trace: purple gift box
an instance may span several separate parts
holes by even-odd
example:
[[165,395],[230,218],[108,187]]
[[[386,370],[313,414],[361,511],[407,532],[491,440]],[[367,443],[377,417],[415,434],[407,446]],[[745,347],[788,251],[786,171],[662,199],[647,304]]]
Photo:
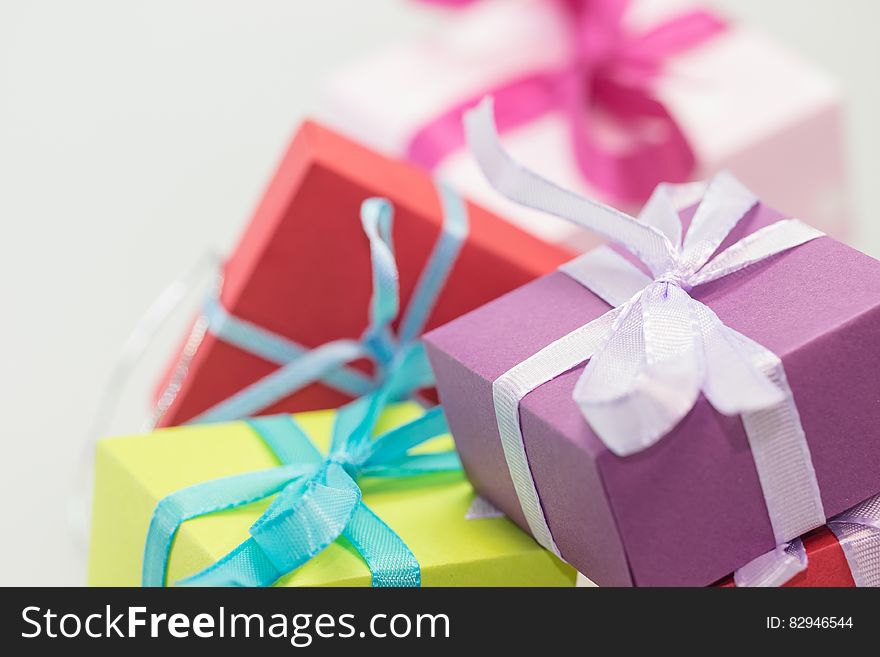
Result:
[[[741,418],[720,415],[702,395],[687,417],[657,443],[636,454],[622,457],[614,455],[587,425],[571,394],[583,368],[582,364],[528,393],[519,405],[523,442],[547,522],[563,558],[601,586],[708,585],[775,547],[774,534]],[[880,262],[825,236],[698,288],[691,295],[711,308],[724,323],[780,356],[799,410],[827,516],[836,515],[880,490],[880,443],[874,430],[880,425]],[[534,281],[424,336],[449,424],[465,468],[476,489],[521,526],[528,530],[503,454],[493,403],[493,380],[556,339],[608,312],[610,306],[564,273],[556,272]],[[785,215],[760,204],[750,211],[717,251]],[[681,213],[683,224],[688,225],[694,207]]]

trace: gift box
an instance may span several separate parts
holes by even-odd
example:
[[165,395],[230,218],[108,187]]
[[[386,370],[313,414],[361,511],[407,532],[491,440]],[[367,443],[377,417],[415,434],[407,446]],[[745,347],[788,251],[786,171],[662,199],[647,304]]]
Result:
[[[140,584],[145,541],[153,512],[164,497],[192,485],[234,475],[277,468],[280,460],[247,422],[236,422],[171,428],[140,436],[102,440],[97,447],[93,524],[88,580],[90,585],[131,586]],[[572,586],[575,571],[544,550],[505,517],[467,519],[475,493],[460,471],[403,477],[358,477],[363,503],[405,542],[419,563],[422,586],[477,585],[525,585]],[[271,506],[268,499],[185,521],[176,533],[168,562],[168,584],[174,583],[215,562],[243,541],[253,523]],[[276,583],[281,586],[370,585],[370,571],[351,543],[341,538]],[[335,411],[313,411],[292,416],[316,447],[325,452],[329,445]],[[377,424],[378,433],[422,416],[421,407],[411,402],[389,406]],[[446,435],[422,446],[420,454],[435,454],[452,443]]]
[[[218,294],[206,306],[157,389],[158,427],[205,418],[204,413],[314,348],[335,340],[360,340],[368,327],[371,286],[369,241],[361,230],[358,211],[364,199],[374,196],[386,197],[394,206],[393,240],[402,309],[407,309],[420,287],[422,320],[431,328],[551,270],[570,256],[565,250],[544,243],[435,184],[432,178],[416,167],[389,159],[308,121],[300,127],[239,242],[223,268]],[[366,392],[375,369],[375,361],[362,358],[347,365],[343,380],[313,382],[260,408],[250,407],[229,420],[248,415],[332,408]],[[433,288],[423,284],[426,271],[436,284],[439,265],[441,281]]]
[[[876,493],[880,479],[880,444],[872,436],[880,415],[880,262],[765,206],[728,175],[714,180],[700,205],[679,213],[685,229],[697,214],[695,236],[676,247],[679,218],[659,189],[638,221],[544,182],[515,163],[505,162],[497,144],[481,133],[485,113],[477,113],[472,140],[484,169],[499,189],[592,226],[610,226],[605,234],[627,242],[635,233],[651,239],[640,253],[655,262],[667,244],[672,268],[654,267],[650,276],[619,249],[603,247],[424,336],[440,394],[464,467],[477,491],[538,538],[599,585],[709,585],[758,556],[825,523],[827,519]],[[706,251],[697,263],[688,260],[694,245]],[[723,229],[715,242],[709,236],[719,220]],[[624,292],[605,293],[622,282]]]
[[[838,238],[845,239],[848,229],[840,92],[831,79],[759,31],[697,8],[692,3],[649,0],[580,3],[621,20],[625,34],[633,36],[633,59],[611,73],[615,87],[596,91],[596,103],[579,113],[564,109],[564,93],[551,75],[572,66],[581,67],[585,88],[594,79],[590,62],[613,66],[622,50],[596,54],[588,49],[598,42],[617,44],[614,23],[610,27],[596,19],[598,35],[585,25],[583,37],[572,36],[578,18],[565,13],[578,3],[558,0],[483,0],[449,12],[449,20],[435,31],[359,60],[334,76],[328,85],[323,116],[334,126],[389,154],[409,157],[433,169],[472,198],[546,240],[586,250],[597,244],[596,236],[498,197],[486,184],[466,150],[457,123],[460,112],[490,93],[507,117],[503,143],[522,160],[533,162],[540,173],[563,186],[634,212],[657,182],[705,179],[721,169],[730,170],[762,198]],[[671,133],[681,132],[687,145],[681,158],[651,155],[652,135],[638,163],[619,162],[620,141],[634,130],[631,113],[673,118]],[[593,134],[580,161],[573,146],[573,120],[583,121],[586,114]],[[654,177],[636,191],[625,187],[648,169]],[[655,55],[653,72],[644,77],[644,55]],[[656,163],[669,160],[685,164],[664,169]]]

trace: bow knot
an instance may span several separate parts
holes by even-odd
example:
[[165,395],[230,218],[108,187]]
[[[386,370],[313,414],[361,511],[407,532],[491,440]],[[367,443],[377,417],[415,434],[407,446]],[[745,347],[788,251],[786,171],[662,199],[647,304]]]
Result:
[[335,417],[331,448],[328,456],[322,456],[293,417],[285,415],[251,419],[247,422],[281,461],[278,467],[201,483],[178,491],[161,500],[153,514],[145,548],[143,582],[145,586],[160,586],[165,583],[168,560],[174,537],[183,522],[196,517],[241,506],[275,495],[272,504],[249,529],[250,537],[222,559],[182,582],[189,585],[218,586],[222,585],[265,586],[306,562],[341,536],[345,536],[364,558],[372,573],[374,585],[404,586],[420,584],[419,565],[401,538],[364,505],[357,477],[403,477],[460,470],[460,463],[454,451],[413,454],[412,449],[431,439],[449,432],[440,406],[373,439],[372,431],[388,397],[379,390],[340,409]]
[[356,478],[363,466],[362,460],[349,453],[336,453],[327,457],[324,467],[335,466],[340,466],[352,479]]
[[[199,416],[200,421],[231,420],[250,415],[316,380],[343,386],[339,389],[360,395],[336,413],[328,455],[322,457],[293,418],[281,415],[247,421],[282,462],[278,468],[197,484],[160,500],[151,522],[145,550],[143,577],[144,585],[164,585],[170,548],[180,524],[189,519],[277,495],[267,511],[250,528],[250,538],[221,560],[185,581],[189,584],[257,586],[268,585],[305,562],[342,535],[354,545],[371,570],[374,585],[408,586],[420,584],[418,561],[398,536],[363,504],[357,477],[402,477],[461,469],[454,451],[425,454],[410,454],[411,448],[449,431],[441,409],[437,406],[412,422],[372,438],[383,408],[433,384],[433,377],[419,337],[467,233],[467,214],[462,200],[448,187],[439,186],[444,223],[439,237],[417,282],[397,331],[391,330],[400,308],[398,272],[392,242],[392,207],[386,199],[369,198],[361,206],[361,223],[370,245],[373,290],[369,310],[369,325],[359,340],[336,340],[311,350],[289,345],[265,330],[224,314],[225,337],[257,353],[300,353],[287,364]],[[373,381],[344,365],[366,356],[377,365]]]
[[[253,415],[308,385],[319,381],[354,397],[359,397],[374,391],[391,381],[392,398],[397,400],[415,396],[418,391],[433,385],[433,376],[419,338],[430,316],[437,298],[452,268],[468,230],[467,212],[463,201],[448,187],[439,184],[438,190],[443,211],[443,227],[403,313],[399,297],[399,276],[392,239],[392,206],[385,198],[368,198],[361,206],[361,223],[369,243],[372,272],[372,294],[369,307],[369,323],[359,340],[343,339],[333,340],[313,349],[307,349],[225,312],[217,300],[210,304],[210,326],[213,333],[228,342],[282,365],[279,369],[208,409],[195,418],[193,422],[228,421]],[[350,365],[363,357],[374,364],[374,375],[370,377]],[[399,325],[395,331],[393,324],[399,318]]]
[[679,288],[688,293],[694,288],[689,282],[692,273],[676,268],[663,273],[654,279],[654,284],[667,285],[672,285]]
[[[560,112],[568,123],[575,160],[583,176],[595,188],[620,201],[642,201],[660,181],[683,181],[689,178],[697,159],[682,129],[651,84],[669,58],[710,39],[725,29],[725,23],[705,11],[693,10],[675,16],[646,31],[636,32],[624,26],[624,18],[630,4],[629,0],[550,0],[531,4],[532,23],[558,25],[555,38],[566,43],[559,61],[542,70],[530,71],[521,77],[505,80],[441,114],[412,136],[407,147],[407,158],[427,168],[433,168],[464,142],[460,127],[462,114],[484,95],[494,96],[498,102],[500,130],[513,130],[550,112]],[[609,139],[609,126],[623,126]],[[450,4],[449,0],[422,0],[428,2]],[[466,0],[455,5],[472,4]]]
[[610,304],[603,336],[594,352],[584,354],[585,368],[572,393],[588,423],[611,451],[621,456],[641,451],[669,432],[692,408],[702,393],[721,414],[734,415],[771,408],[786,399],[783,391],[772,379],[776,358],[766,350],[724,324],[709,307],[689,296],[692,289],[823,235],[795,219],[782,220],[758,230],[718,253],[731,231],[757,203],[757,198],[727,172],[711,180],[685,234],[669,185],[659,185],[649,199],[639,219],[556,186],[511,160],[499,143],[489,98],[482,105],[464,117],[472,152],[490,183],[512,200],[574,222],[625,248],[646,266],[651,277],[608,247],[600,247],[562,268]]
[[489,100],[465,116],[466,130],[474,157],[491,184],[512,201],[570,221],[631,252],[651,275],[611,248],[602,246],[564,265],[560,270],[607,302],[611,309],[553,341],[500,375],[492,384],[497,425],[508,468],[529,528],[542,545],[559,554],[542,508],[524,447],[519,415],[519,401],[532,390],[586,362],[572,396],[597,437],[617,456],[626,456],[650,447],[675,427],[702,397],[721,414],[741,416],[777,545],[825,523],[826,516],[807,441],[781,359],[772,351],[725,325],[709,307],[690,296],[688,289],[721,278],[822,236],[820,232],[795,219],[780,220],[755,231],[724,249],[732,230],[756,207],[757,198],[727,173],[718,174],[705,189],[685,235],[674,198],[684,191],[678,186],[659,185],[638,218],[556,186],[513,161],[500,146]]

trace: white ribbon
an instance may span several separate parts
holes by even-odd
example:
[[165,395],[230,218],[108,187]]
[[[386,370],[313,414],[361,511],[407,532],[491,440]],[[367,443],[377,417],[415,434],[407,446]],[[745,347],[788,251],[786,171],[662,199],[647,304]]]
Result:
[[[880,495],[877,495],[830,519],[827,526],[835,535],[843,551],[854,581],[857,587],[880,587]],[[780,587],[808,567],[808,557],[802,541],[798,539],[757,558],[735,572],[734,580],[737,587]]]
[[785,543],[824,523],[825,515],[803,428],[780,359],[772,352],[723,324],[711,309],[691,297],[688,291],[823,235],[795,218],[780,221],[759,230],[712,257],[732,229],[758,200],[729,174],[721,173],[708,185],[685,237],[673,199],[679,188],[660,184],[638,219],[554,185],[514,162],[501,148],[493,119],[490,99],[464,117],[470,149],[492,186],[515,202],[570,220],[627,249],[647,267],[650,276],[608,247],[601,247],[563,266],[561,270],[613,306],[607,313],[552,343],[501,375],[493,384],[496,417],[507,464],[530,530],[541,544],[559,555],[544,515],[524,449],[519,418],[519,402],[530,390],[589,360],[572,395],[590,426],[610,450],[619,456],[631,455],[657,442],[690,411],[702,393],[715,409],[726,415],[742,415],[777,544]]
[[745,566],[737,570],[734,575],[734,581],[737,587],[779,587],[807,568],[808,562],[806,553],[801,539],[797,539],[786,545],[779,545],[773,550],[755,559]]
[[856,586],[861,587],[880,587],[880,494],[863,502],[835,517],[829,523],[829,527],[838,539],[848,563]]

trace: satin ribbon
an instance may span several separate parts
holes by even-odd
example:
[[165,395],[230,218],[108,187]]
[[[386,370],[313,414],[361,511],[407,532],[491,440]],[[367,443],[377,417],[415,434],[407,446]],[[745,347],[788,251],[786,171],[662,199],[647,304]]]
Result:
[[[187,520],[277,495],[267,511],[250,527],[250,538],[212,565],[180,583],[187,585],[267,586],[312,558],[340,536],[345,536],[369,565],[374,586],[419,586],[420,565],[401,539],[362,503],[357,476],[400,477],[460,469],[455,452],[413,455],[408,451],[431,438],[449,432],[441,409],[435,407],[420,418],[372,441],[373,428],[386,405],[433,383],[433,376],[418,338],[468,231],[464,203],[448,189],[440,187],[445,216],[443,229],[420,277],[396,336],[390,328],[399,311],[398,274],[391,236],[392,209],[388,200],[373,198],[362,203],[361,223],[370,243],[373,284],[368,327],[360,340],[337,340],[309,350],[225,312],[215,300],[208,308],[209,326],[221,338],[265,358],[283,363],[281,368],[197,417],[194,422],[230,420],[253,413],[319,379],[360,397],[337,411],[328,456],[323,458],[291,416],[250,419],[249,424],[282,462],[278,468],[198,484],[165,497],[154,510],[146,542],[142,580],[145,586],[164,586],[171,547],[180,525]],[[374,382],[345,366],[360,357],[371,357],[378,367]]]
[[519,500],[532,533],[542,545],[559,554],[543,512],[523,444],[519,415],[519,401],[531,390],[589,360],[572,394],[588,424],[610,450],[621,457],[636,453],[657,442],[688,413],[702,394],[719,413],[742,416],[777,545],[785,543],[825,523],[825,515],[803,428],[780,359],[769,350],[723,324],[711,309],[689,296],[689,291],[823,235],[795,218],[779,221],[755,232],[713,257],[728,234],[758,200],[729,174],[720,174],[708,185],[685,238],[669,185],[658,186],[638,220],[610,207],[558,187],[515,163],[502,149],[493,122],[489,99],[464,117],[470,148],[489,182],[508,198],[587,228],[629,251],[649,270],[650,276],[608,247],[602,247],[562,266],[561,270],[608,302],[612,310],[548,345],[497,378],[493,385],[496,417],[504,453]]
[[401,538],[363,503],[357,477],[397,478],[460,470],[460,464],[454,450],[412,455],[411,450],[429,439],[449,433],[441,407],[434,407],[419,418],[373,439],[372,430],[382,409],[394,394],[391,378],[382,388],[341,408],[335,417],[331,447],[326,457],[321,455],[292,416],[282,415],[247,420],[248,424],[273,452],[281,464],[275,468],[227,477],[186,487],[162,499],[155,508],[147,534],[142,575],[143,586],[165,586],[171,547],[183,521],[241,506],[275,495],[274,501],[249,530],[249,537],[226,555],[203,570],[178,583],[190,586],[268,586],[311,559],[342,535],[356,548],[370,569],[373,586],[420,586],[420,569],[418,561]]
[[[880,587],[880,495],[877,495],[828,520],[828,527],[835,535],[843,551],[855,583],[857,587]],[[737,587],[777,587],[783,585],[796,575],[806,570],[808,566],[808,557],[802,541],[797,539],[757,558],[735,572],[734,579]]]
[[[335,340],[311,349],[229,313],[219,301],[219,292],[209,298],[197,323],[221,340],[278,365],[277,370],[203,412],[190,422],[229,421],[253,415],[310,384],[320,382],[354,397],[360,397],[377,388],[396,368],[405,367],[399,388],[400,398],[406,398],[420,389],[433,385],[433,376],[419,338],[468,232],[467,210],[463,200],[447,186],[438,183],[438,192],[443,209],[443,224],[440,235],[422,272],[395,335],[390,326],[399,314],[398,276],[391,234],[392,208],[384,199],[368,199],[363,205],[361,214],[362,224],[370,243],[373,286],[368,327],[359,340]],[[372,378],[348,365],[359,358],[371,359],[377,372]],[[162,408],[167,408],[181,382],[177,380],[163,396]],[[180,368],[184,375],[188,364],[183,360]]]
[[[726,29],[722,21],[706,11],[688,11],[638,35],[624,29],[622,22],[629,0],[547,0],[557,5],[570,29],[571,52],[568,64],[555,70],[529,71],[518,79],[506,81],[450,108],[419,130],[408,143],[407,158],[431,170],[447,155],[465,144],[460,122],[464,112],[486,94],[496,99],[498,128],[505,133],[552,111],[562,111],[568,123],[574,155],[582,174],[594,187],[617,201],[642,201],[660,181],[675,182],[686,181],[695,167],[695,156],[679,124],[651,88],[667,58],[705,42]],[[609,147],[591,113],[613,117],[629,138],[628,148]],[[445,0],[422,0],[442,4],[462,5],[470,3]]]

